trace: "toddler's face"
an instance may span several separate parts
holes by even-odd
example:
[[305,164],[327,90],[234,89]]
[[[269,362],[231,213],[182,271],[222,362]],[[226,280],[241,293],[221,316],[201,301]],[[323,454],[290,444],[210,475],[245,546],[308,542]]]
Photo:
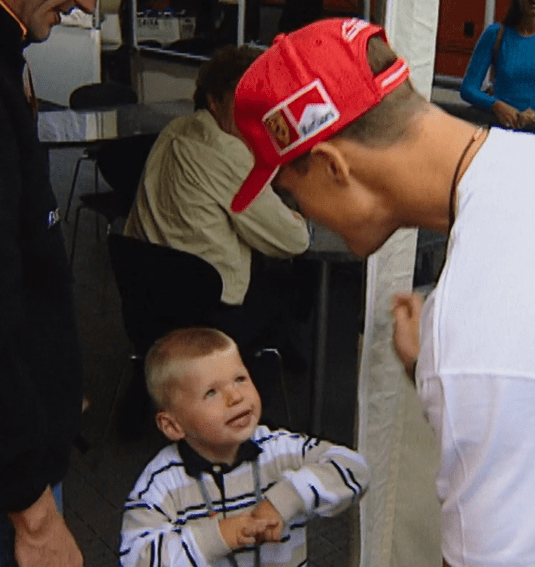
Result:
[[240,444],[251,436],[258,423],[261,411],[261,402],[257,391],[242,361],[236,346],[232,345],[226,351],[217,351],[207,356],[194,359],[187,363],[185,374],[173,390],[169,412],[179,425],[183,433],[183,437],[199,454],[214,462],[233,462]]

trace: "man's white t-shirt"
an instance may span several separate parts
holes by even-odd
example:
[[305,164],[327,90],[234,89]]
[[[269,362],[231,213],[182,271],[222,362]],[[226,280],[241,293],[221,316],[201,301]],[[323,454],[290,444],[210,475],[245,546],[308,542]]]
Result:
[[437,481],[437,491],[442,504],[443,555],[451,567],[535,567],[535,136],[492,129],[459,183],[456,217],[448,245],[447,261],[437,286],[426,302],[421,321],[421,350],[417,368],[417,386],[425,412],[437,435],[441,448],[441,461]]

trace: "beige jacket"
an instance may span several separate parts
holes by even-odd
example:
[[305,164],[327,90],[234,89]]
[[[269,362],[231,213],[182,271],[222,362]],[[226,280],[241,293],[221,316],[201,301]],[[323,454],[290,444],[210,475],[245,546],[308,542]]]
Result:
[[217,268],[223,279],[222,301],[229,304],[241,304],[249,287],[252,248],[270,256],[284,258],[304,252],[309,244],[306,222],[299,214],[287,207],[271,188],[266,189],[244,213],[236,214],[230,211],[231,200],[253,165],[253,157],[242,141],[220,129],[212,115],[206,110],[200,110],[190,116],[177,118],[162,131],[150,153],[134,205],[127,220],[125,235],[190,252],[205,259]]

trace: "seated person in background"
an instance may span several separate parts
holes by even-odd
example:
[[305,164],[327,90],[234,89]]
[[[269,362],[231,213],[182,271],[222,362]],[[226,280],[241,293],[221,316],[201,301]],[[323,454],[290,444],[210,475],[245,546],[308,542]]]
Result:
[[368,486],[369,474],[364,458],[350,449],[284,430],[273,431],[258,424],[261,411],[260,399],[234,342],[219,330],[205,328],[185,328],[173,332],[155,343],[146,357],[147,385],[157,409],[156,421],[159,428],[173,443],[165,448],[147,465],[127,500],[123,517],[120,559],[124,567],[162,565],[181,567],[216,565],[249,566],[297,566],[305,564],[307,559],[305,522],[312,515],[331,516],[340,512],[358,500]]
[[[484,31],[476,46],[460,90],[461,97],[474,106],[492,112],[498,124],[505,128],[524,129],[531,129],[535,123],[535,14],[532,2],[527,0],[512,0],[502,24],[494,23]],[[493,94],[481,90],[483,82],[491,65],[494,69]]]
[[252,168],[253,158],[246,146],[238,137],[233,118],[234,90],[239,79],[261,51],[247,46],[238,47],[230,45],[217,51],[211,60],[204,63],[199,70],[194,97],[196,112],[190,116],[177,118],[163,130],[150,153],[136,199],[125,226],[125,235],[195,254],[212,264],[219,272],[223,280],[222,309],[214,325],[232,336],[244,353],[251,349],[260,338],[272,328],[282,327],[280,319],[289,315],[301,284],[292,285],[295,271],[286,265],[282,270],[262,270],[265,256],[286,258],[303,253],[308,248],[309,238],[306,223],[301,215],[287,206],[272,189],[267,189],[245,214],[235,215],[230,208],[232,198]]

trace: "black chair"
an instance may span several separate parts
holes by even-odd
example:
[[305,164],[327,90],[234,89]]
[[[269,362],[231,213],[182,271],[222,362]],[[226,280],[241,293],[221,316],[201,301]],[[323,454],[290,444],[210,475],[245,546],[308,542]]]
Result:
[[107,224],[107,235],[111,232],[113,223],[118,219],[127,217],[132,206],[148,155],[158,135],[153,133],[133,138],[120,139],[107,141],[95,154],[95,162],[102,176],[111,187],[111,191],[85,193],[79,196],[80,202],[76,212],[70,256],[70,262],[73,263],[75,254],[79,219],[82,209],[90,210],[104,217]]
[[[108,247],[111,264],[121,301],[123,325],[129,339],[133,346],[133,352],[130,356],[131,375],[118,416],[117,424],[121,438],[127,440],[138,437],[142,434],[150,409],[150,404],[144,381],[144,359],[147,351],[156,339],[177,328],[191,326],[211,326],[213,315],[219,306],[223,285],[219,272],[209,263],[194,255],[170,248],[113,233],[108,236]],[[125,373],[116,386],[104,435],[106,437],[115,418]]]
[[[149,408],[143,373],[143,362],[146,353],[156,339],[177,328],[192,326],[214,326],[222,292],[223,284],[220,274],[210,263],[192,254],[113,233],[108,235],[108,247],[112,268],[120,295],[124,328],[134,348],[130,358],[134,375],[130,383],[130,400],[125,405],[129,415],[125,418],[130,428],[143,425],[143,415]],[[277,372],[282,390],[288,422],[292,426],[288,398],[279,351],[273,348],[260,348],[253,354],[256,359],[265,355],[273,357],[277,364]],[[114,414],[121,387],[121,380],[119,380],[110,412],[110,421]],[[137,416],[135,423],[129,418]]]
[[126,332],[134,347],[135,355],[143,356],[155,340],[176,328],[191,326],[209,326],[212,322],[214,314],[219,307],[223,284],[218,271],[210,264],[197,256],[171,248],[158,245],[114,233],[108,236],[108,248],[113,271],[121,299],[123,321]]
[[[69,107],[74,110],[85,110],[102,109],[106,107],[111,107],[123,104],[138,103],[138,98],[136,92],[128,85],[117,82],[105,82],[103,83],[92,83],[81,86],[72,91],[69,100]],[[108,142],[102,142],[102,143],[85,149],[83,154],[77,161],[75,167],[68,198],[65,214],[65,220],[68,220],[69,213],[81,164],[84,161],[92,161],[94,168],[94,193],[98,192],[99,184],[97,158],[98,154]]]

